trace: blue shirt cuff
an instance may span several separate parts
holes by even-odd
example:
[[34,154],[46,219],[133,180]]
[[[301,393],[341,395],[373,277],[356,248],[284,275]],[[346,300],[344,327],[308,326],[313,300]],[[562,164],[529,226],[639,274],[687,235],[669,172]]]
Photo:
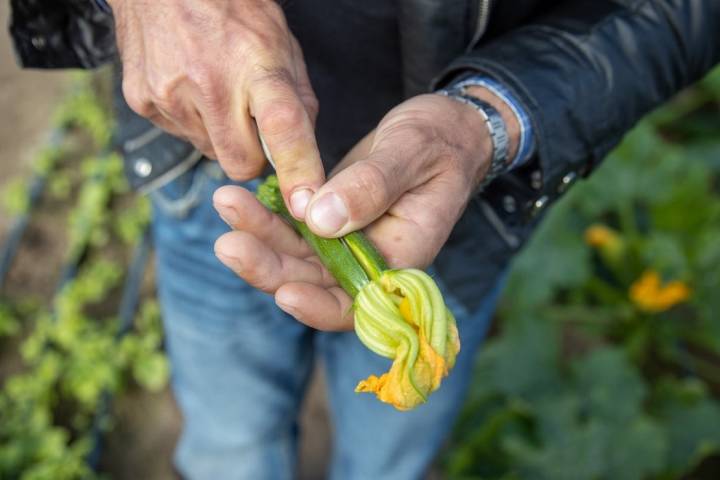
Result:
[[112,13],[112,10],[110,6],[107,2],[106,0],[94,0],[95,3],[99,9],[103,11],[108,13]]
[[522,105],[512,93],[502,84],[488,77],[480,75],[466,77],[452,86],[457,87],[480,86],[485,88],[505,102],[514,114],[520,126],[520,136],[518,150],[514,158],[510,161],[508,169],[513,169],[523,165],[532,157],[535,152],[535,138],[531,121],[529,116]]

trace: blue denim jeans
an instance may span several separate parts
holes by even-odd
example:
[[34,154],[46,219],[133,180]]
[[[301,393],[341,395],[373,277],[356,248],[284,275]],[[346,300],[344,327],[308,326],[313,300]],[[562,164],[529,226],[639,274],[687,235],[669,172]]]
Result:
[[[158,290],[163,312],[168,352],[172,363],[172,385],[185,422],[174,460],[183,477],[196,480],[224,479],[281,480],[295,476],[298,411],[315,359],[321,360],[325,368],[334,437],[330,470],[332,479],[421,479],[453,424],[470,381],[474,354],[486,335],[500,287],[485,299],[480,310],[469,312],[446,290],[444,295],[457,320],[463,347],[453,371],[427,403],[410,412],[400,412],[368,395],[353,393],[357,380],[388,370],[389,361],[368,351],[353,333],[322,333],[306,327],[275,307],[272,297],[254,289],[221,264],[213,254],[214,240],[229,229],[212,208],[211,197],[215,189],[230,182],[214,163],[204,162],[153,194]],[[253,189],[257,180],[243,185]]]

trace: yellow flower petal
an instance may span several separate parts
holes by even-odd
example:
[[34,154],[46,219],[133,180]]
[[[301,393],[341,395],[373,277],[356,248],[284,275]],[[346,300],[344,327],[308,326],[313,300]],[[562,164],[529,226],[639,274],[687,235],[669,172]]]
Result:
[[389,372],[383,374],[379,377],[372,375],[358,384],[355,391],[375,393],[378,399],[383,402],[391,404],[399,410],[409,410],[426,401],[428,394],[438,389],[442,380],[448,373],[448,367],[444,358],[438,355],[420,333],[420,347],[419,356],[413,366],[407,364],[407,351],[400,351]]
[[625,243],[622,237],[616,230],[601,224],[594,224],[587,228],[584,235],[586,243],[590,246],[599,250],[612,259],[618,259],[622,254],[625,248]]
[[680,281],[673,281],[669,282],[663,286],[661,280],[660,275],[655,270],[646,270],[642,276],[631,285],[629,294],[632,301],[640,310],[650,313],[657,313],[665,311],[676,305],[684,302],[688,300],[691,294],[690,288],[684,283]]
[[460,345],[455,319],[445,304],[441,294],[431,277],[419,270],[408,269],[397,271],[385,271],[379,280],[366,285],[357,296],[355,302],[355,328],[360,340],[374,352],[393,359],[390,371],[379,376],[372,375],[358,384],[355,391],[375,393],[379,400],[391,404],[399,410],[409,410],[426,401],[428,395],[437,389],[454,364]]
[[599,248],[614,240],[617,236],[616,232],[605,225],[599,224],[594,224],[587,228],[585,232],[585,240],[587,244],[593,247]]

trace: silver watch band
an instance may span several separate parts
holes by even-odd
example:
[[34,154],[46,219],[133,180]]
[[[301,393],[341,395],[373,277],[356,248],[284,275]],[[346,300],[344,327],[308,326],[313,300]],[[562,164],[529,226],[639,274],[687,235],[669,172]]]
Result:
[[454,99],[460,102],[473,106],[483,117],[487,126],[493,147],[493,152],[490,167],[480,186],[483,187],[489,183],[495,178],[508,170],[509,166],[508,163],[509,139],[505,123],[498,111],[488,103],[470,95],[464,93],[464,90],[460,88],[453,88],[440,90],[436,92]]

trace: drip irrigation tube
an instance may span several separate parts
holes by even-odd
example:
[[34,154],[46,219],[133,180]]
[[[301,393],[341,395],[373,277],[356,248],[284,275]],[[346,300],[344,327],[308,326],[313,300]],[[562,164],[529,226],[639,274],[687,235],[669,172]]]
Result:
[[[142,280],[152,247],[152,240],[149,226],[147,226],[139,242],[134,251],[132,260],[124,284],[119,310],[120,323],[116,339],[119,340],[131,330],[139,303]],[[90,435],[92,439],[92,449],[87,457],[87,462],[93,470],[97,470],[102,452],[102,445],[103,423],[109,414],[113,396],[106,390],[102,395],[93,423]]]
[[[0,291],[3,287],[6,279],[15,259],[25,232],[29,224],[33,209],[40,199],[45,188],[51,169],[46,170],[48,171],[36,172],[30,181],[30,185],[27,195],[27,207],[24,213],[15,219],[11,227],[7,238],[0,251]],[[59,128],[52,131],[48,145],[49,149],[54,149],[59,148],[63,141],[65,136],[65,129]]]

